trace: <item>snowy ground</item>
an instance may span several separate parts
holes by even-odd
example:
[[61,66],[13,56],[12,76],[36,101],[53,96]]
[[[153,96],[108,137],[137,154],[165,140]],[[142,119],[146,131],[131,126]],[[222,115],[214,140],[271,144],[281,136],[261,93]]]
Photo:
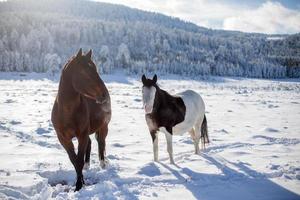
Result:
[[61,199],[181,199],[300,199],[300,80],[263,80],[213,77],[202,81],[180,80],[174,76],[158,80],[161,87],[173,93],[188,89],[193,89],[200,93],[206,103],[209,132],[212,143],[199,155],[195,155],[192,142],[188,134],[174,137],[174,156],[177,166],[169,164],[164,135],[160,135],[159,163],[153,163],[152,144],[145,122],[141,99],[141,82],[135,77],[112,75],[103,77],[111,93],[113,115],[107,140],[107,155],[111,165],[106,169],[100,169],[97,153],[96,139],[92,136],[91,168],[84,172],[86,186],[78,192],[74,192],[75,173],[66,153],[59,143],[50,121],[50,114],[59,83],[46,78],[46,74],[28,74],[21,76],[15,73],[0,73],[0,199],[44,199],[48,198]]

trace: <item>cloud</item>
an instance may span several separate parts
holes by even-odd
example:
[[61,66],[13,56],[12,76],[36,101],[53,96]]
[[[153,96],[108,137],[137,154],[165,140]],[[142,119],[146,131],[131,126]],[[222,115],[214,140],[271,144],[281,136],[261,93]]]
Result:
[[254,32],[274,34],[283,33],[293,33],[300,32],[300,10],[289,9],[277,2],[265,2],[258,6],[254,7],[246,3],[241,4],[240,1],[232,1],[218,0],[214,1],[206,0],[130,0],[98,0],[100,1],[104,1],[112,3],[121,4],[144,10],[157,12],[172,16],[181,18],[181,19],[195,23],[200,26],[217,29],[234,30],[249,32]]
[[295,33],[300,32],[300,12],[286,8],[277,2],[266,2],[256,9],[254,10],[247,10],[237,15],[230,17],[226,18],[223,23],[223,28],[226,30],[236,30],[248,32],[256,32],[272,34],[273,33],[280,33],[278,34],[287,33]]

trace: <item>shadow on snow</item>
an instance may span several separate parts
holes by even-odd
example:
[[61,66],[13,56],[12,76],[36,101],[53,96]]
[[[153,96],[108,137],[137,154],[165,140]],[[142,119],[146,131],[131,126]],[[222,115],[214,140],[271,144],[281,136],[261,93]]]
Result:
[[[292,200],[300,199],[300,195],[288,190],[266,178],[264,174],[258,172],[248,167],[247,164],[241,162],[237,163],[229,163],[238,168],[241,172],[235,170],[223,164],[214,158],[202,153],[202,157],[215,166],[223,173],[219,174],[208,174],[196,172],[188,168],[180,168],[178,165],[179,171],[173,169],[165,164],[161,163],[159,164],[171,172],[178,180],[176,184],[182,184],[191,192],[196,199],[207,199],[211,200],[226,199],[241,199],[245,200],[250,199],[270,199],[274,200],[278,199],[283,200],[283,199]],[[184,175],[190,177],[190,179],[186,179]]]

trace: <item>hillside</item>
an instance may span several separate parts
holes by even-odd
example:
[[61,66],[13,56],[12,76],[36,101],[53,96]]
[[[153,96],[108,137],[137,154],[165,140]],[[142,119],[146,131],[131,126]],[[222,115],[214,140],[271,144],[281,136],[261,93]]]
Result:
[[28,0],[21,1],[15,0],[0,3],[0,71],[29,71],[42,72],[49,71],[54,73],[59,71],[69,57],[81,47],[87,50],[91,47],[94,51],[94,60],[102,73],[109,73],[115,69],[123,69],[130,73],[153,72],[179,74],[190,76],[209,75],[221,75],[270,78],[289,77],[300,77],[300,35],[275,35],[253,34],[238,32],[207,29],[179,19],[156,13],[142,11],[119,5],[79,0],[42,0],[38,1]]

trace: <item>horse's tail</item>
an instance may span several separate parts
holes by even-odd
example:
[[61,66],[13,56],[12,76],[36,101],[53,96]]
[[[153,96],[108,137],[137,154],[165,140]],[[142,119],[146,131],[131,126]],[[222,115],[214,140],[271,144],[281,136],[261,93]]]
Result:
[[201,127],[201,142],[204,147],[205,147],[205,144],[208,143],[209,143],[208,131],[207,124],[207,120],[205,114],[204,117]]

